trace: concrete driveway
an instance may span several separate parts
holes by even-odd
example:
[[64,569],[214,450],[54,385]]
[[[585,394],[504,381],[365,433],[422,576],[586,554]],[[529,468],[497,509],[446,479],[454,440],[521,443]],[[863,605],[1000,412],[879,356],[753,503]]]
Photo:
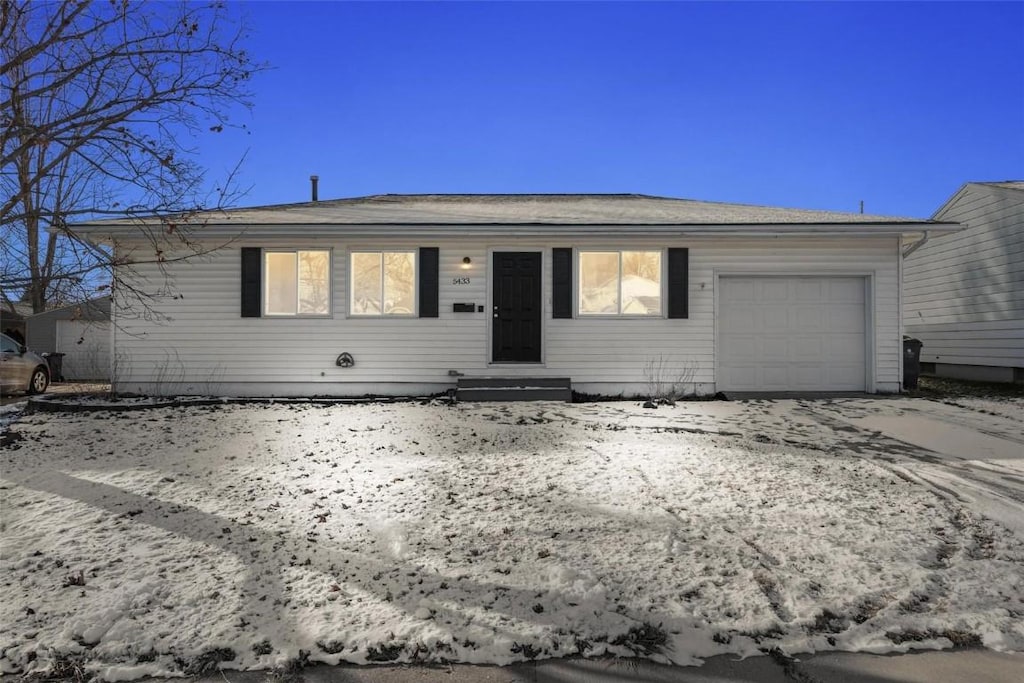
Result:
[[[110,383],[94,382],[58,382],[50,385],[44,395],[91,394],[109,393],[110,389]],[[32,395],[22,392],[11,394],[3,394],[0,398],[0,406],[27,401]]]
[[1005,525],[1024,539],[1024,397],[991,399],[959,397],[941,400],[895,396],[861,396],[838,398],[819,397],[805,398],[742,399],[725,404],[697,402],[680,404],[680,413],[652,411],[633,420],[641,424],[750,437],[765,443],[810,447],[831,452],[855,454],[885,467],[901,477],[923,485],[948,501],[962,503]]
[[794,416],[823,426],[848,449],[884,463],[901,476],[922,483],[941,496],[963,503],[1010,528],[1024,539],[1024,401],[977,401],[961,403],[916,399],[905,399],[893,401],[847,400],[796,403],[793,407]]

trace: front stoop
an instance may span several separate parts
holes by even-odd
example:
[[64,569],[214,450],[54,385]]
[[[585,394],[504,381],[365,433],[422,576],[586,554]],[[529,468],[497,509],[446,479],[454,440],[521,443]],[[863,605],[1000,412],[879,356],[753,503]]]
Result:
[[529,377],[459,377],[456,390],[456,399],[460,401],[560,401],[571,402],[572,398],[571,378]]

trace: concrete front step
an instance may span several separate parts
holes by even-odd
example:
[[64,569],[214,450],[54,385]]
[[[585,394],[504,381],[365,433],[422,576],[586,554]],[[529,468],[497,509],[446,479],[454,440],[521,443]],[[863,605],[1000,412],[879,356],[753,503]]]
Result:
[[463,377],[458,380],[456,395],[458,401],[572,401],[571,378],[499,377]]

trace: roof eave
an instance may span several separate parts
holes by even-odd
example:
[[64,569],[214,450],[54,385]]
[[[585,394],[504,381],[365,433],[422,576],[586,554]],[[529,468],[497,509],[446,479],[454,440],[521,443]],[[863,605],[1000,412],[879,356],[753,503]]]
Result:
[[[478,223],[298,224],[264,223],[245,226],[235,223],[208,223],[202,226],[202,233],[193,235],[195,239],[234,237],[263,237],[297,235],[304,237],[379,237],[385,227],[389,236],[410,236],[457,237],[471,235],[510,235],[532,237],[582,237],[595,235],[702,237],[828,236],[894,236],[919,235],[927,231],[934,235],[953,233],[963,228],[959,223],[934,221],[912,222],[794,223],[721,224],[660,224],[650,225],[611,223],[603,224],[539,223]],[[81,224],[75,230],[84,237],[103,243],[139,234],[137,225]]]

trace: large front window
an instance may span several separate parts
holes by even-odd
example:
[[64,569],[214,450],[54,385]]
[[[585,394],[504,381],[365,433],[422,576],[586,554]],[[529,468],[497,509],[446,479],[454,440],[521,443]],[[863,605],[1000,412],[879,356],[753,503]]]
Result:
[[578,311],[581,315],[662,316],[662,251],[579,251],[579,290]]
[[264,255],[264,314],[268,316],[330,316],[330,250],[265,250]]
[[409,316],[416,313],[416,256],[414,251],[366,251],[351,253],[351,299],[350,314],[357,316]]

